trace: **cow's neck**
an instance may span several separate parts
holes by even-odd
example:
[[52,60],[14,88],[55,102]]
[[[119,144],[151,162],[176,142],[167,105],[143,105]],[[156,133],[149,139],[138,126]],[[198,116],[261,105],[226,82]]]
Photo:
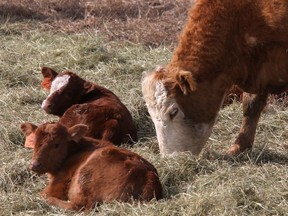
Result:
[[227,91],[229,84],[225,79],[225,76],[219,75],[213,80],[206,80],[202,82],[198,82],[197,85],[196,90],[186,95],[180,94],[176,99],[178,103],[182,108],[184,112],[186,117],[195,123],[214,123]]
[[[190,14],[189,19],[180,37],[180,41],[173,55],[167,71],[172,73],[178,70],[190,71],[196,83],[196,90],[189,94],[188,95],[178,94],[177,102],[184,108],[185,115],[191,118],[193,122],[210,122],[214,121],[221,105],[226,91],[230,88],[234,78],[231,74],[227,75],[235,65],[235,61],[231,54],[234,50],[233,25],[233,17],[229,17],[230,23],[224,20],[228,18],[227,14],[218,15],[219,11],[213,11],[210,6],[207,4],[196,9]],[[204,7],[209,7],[209,11]],[[214,26],[210,26],[212,22]],[[186,105],[188,102],[189,106]]]
[[[181,70],[190,72],[196,84],[196,90],[186,95],[176,93],[177,97],[177,101],[184,110],[185,116],[189,118],[194,122],[201,123],[203,122],[208,123],[214,122],[218,112],[221,106],[226,92],[232,85],[234,77],[226,74],[233,66],[231,58],[225,56],[225,48],[223,44],[217,49],[210,52],[203,46],[197,47],[197,44],[187,44],[189,41],[182,41],[176,50],[170,63],[168,66],[168,73],[174,73]],[[202,43],[207,43],[207,46],[211,45],[209,40]],[[224,61],[225,57],[227,61]],[[189,103],[189,106],[185,105]]]
[[[228,76],[225,72],[227,68],[222,68],[218,66],[217,61],[213,67],[213,61],[208,64],[195,59],[188,63],[191,65],[195,65],[195,68],[191,68],[181,61],[174,61],[178,57],[174,57],[172,62],[168,67],[168,72],[175,73],[175,71],[183,70],[192,73],[192,76],[196,84],[196,90],[193,90],[186,95],[179,91],[171,94],[177,95],[176,100],[178,104],[182,107],[186,117],[191,120],[195,123],[210,123],[214,122],[216,117],[225,97],[227,90],[229,90],[233,82],[232,77]],[[210,68],[215,68],[214,70]]]

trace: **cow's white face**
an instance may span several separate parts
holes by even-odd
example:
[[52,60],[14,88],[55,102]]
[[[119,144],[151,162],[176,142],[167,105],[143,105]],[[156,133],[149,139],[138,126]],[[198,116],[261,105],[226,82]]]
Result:
[[[158,141],[161,154],[164,155],[174,154],[180,152],[190,152],[195,155],[199,154],[210,135],[214,121],[210,123],[193,123],[192,119],[186,117],[182,109],[179,105],[174,97],[170,96],[161,80],[154,80],[154,76],[150,74],[147,74],[142,81],[142,90],[149,113],[155,126]],[[186,106],[189,106],[188,101]]]

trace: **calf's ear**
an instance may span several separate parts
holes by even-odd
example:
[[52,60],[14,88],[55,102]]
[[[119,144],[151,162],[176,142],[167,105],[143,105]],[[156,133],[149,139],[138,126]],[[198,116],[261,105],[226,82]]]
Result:
[[59,74],[50,68],[46,67],[42,67],[41,72],[42,74],[44,79],[42,80],[41,85],[43,88],[49,91],[51,87],[52,82],[54,79],[54,78]]
[[37,128],[37,126],[30,123],[22,123],[20,127],[23,133],[26,137],[24,147],[29,148],[34,148],[35,142],[35,131]]
[[52,69],[48,67],[42,67],[41,70],[41,72],[44,78],[49,78],[53,79],[59,74],[56,72]]
[[34,133],[37,128],[37,126],[28,122],[26,122],[22,124],[21,123],[20,127],[23,133],[26,137],[30,135],[32,133]]
[[88,126],[83,124],[78,124],[73,126],[68,129],[68,133],[69,133],[72,140],[76,142],[77,142],[82,138],[84,137],[88,130]]
[[196,83],[191,73],[192,72],[186,71],[181,70],[176,73],[176,83],[184,95],[186,95],[190,92],[192,92],[196,90]]

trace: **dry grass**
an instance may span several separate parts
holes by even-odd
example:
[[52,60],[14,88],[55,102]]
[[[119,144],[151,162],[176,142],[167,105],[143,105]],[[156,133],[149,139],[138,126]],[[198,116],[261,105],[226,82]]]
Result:
[[[288,141],[288,109],[279,102],[268,107],[260,120],[253,151],[249,153],[244,153],[235,158],[225,158],[225,152],[238,132],[241,120],[241,109],[239,103],[234,103],[222,110],[206,147],[198,158],[188,155],[182,155],[172,158],[163,158],[159,157],[157,142],[154,130],[143,101],[140,86],[141,75],[143,70],[150,70],[158,64],[164,64],[170,60],[171,52],[166,46],[148,47],[138,43],[134,44],[120,37],[118,42],[110,40],[101,32],[96,31],[92,27],[72,32],[57,29],[46,13],[45,17],[40,14],[38,19],[23,20],[20,16],[13,18],[10,11],[10,21],[3,21],[0,28],[0,138],[0,215],[95,215],[95,211],[100,215],[188,215],[230,215],[287,215],[288,209],[288,168]],[[40,105],[46,94],[40,87],[41,76],[39,68],[44,65],[52,67],[57,70],[67,68],[76,72],[84,78],[98,83],[107,87],[112,90],[120,97],[130,110],[137,124],[139,133],[141,139],[131,150],[138,153],[151,162],[158,169],[165,196],[163,200],[146,203],[123,203],[117,202],[104,204],[93,211],[84,214],[69,212],[47,205],[37,194],[46,184],[46,176],[36,176],[29,171],[28,167],[32,151],[23,148],[24,136],[20,133],[19,125],[26,120],[38,124],[56,118],[46,114],[41,110]],[[69,21],[69,26],[82,19],[80,15],[76,20]],[[31,11],[35,2],[41,2],[34,0],[20,2],[31,2]],[[100,1],[104,4],[99,6],[106,8],[105,3],[114,1]],[[62,22],[60,14],[55,22]],[[133,1],[137,6],[144,3]],[[8,1],[6,6],[17,1]],[[51,0],[43,4],[52,4]],[[130,1],[122,1],[128,5]]]
[[176,42],[177,36],[183,25],[186,19],[187,9],[193,0],[151,0],[149,1],[135,0],[51,0],[47,1],[37,0],[3,0],[0,4],[0,15],[6,20],[8,17],[11,22],[22,20],[37,20],[48,25],[44,26],[47,28],[67,32],[81,32],[84,30],[93,28],[100,32],[110,40],[128,40],[134,43],[142,43],[151,46],[157,46],[160,44],[165,44],[170,45]]

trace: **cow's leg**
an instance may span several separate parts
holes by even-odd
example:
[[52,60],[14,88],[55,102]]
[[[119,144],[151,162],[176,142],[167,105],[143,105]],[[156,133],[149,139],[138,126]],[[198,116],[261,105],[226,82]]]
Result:
[[251,149],[253,145],[256,129],[259,118],[262,111],[266,104],[268,94],[259,94],[259,95],[244,93],[243,96],[243,115],[242,124],[240,130],[240,132],[235,142],[230,148],[227,154],[234,155],[243,151],[247,149]]

